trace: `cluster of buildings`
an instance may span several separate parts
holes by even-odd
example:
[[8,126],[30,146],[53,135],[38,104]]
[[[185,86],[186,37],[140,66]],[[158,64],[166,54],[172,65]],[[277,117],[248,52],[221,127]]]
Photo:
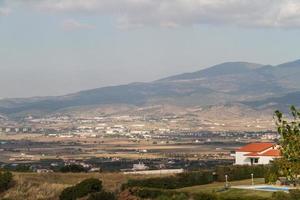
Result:
[[26,127],[18,126],[3,126],[1,127],[0,128],[0,134],[1,132],[6,133],[28,133],[40,131],[36,129],[31,127],[25,126]]

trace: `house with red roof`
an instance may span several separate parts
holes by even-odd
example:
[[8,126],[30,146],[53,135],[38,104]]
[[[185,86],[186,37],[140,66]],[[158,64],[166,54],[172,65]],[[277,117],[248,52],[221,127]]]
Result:
[[273,143],[251,143],[236,150],[234,155],[235,157],[235,164],[238,165],[261,165],[268,164],[273,160],[280,157],[281,153],[278,145]]

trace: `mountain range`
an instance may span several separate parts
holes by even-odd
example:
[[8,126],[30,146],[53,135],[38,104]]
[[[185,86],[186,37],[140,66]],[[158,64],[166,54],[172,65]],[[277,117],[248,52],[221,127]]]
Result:
[[142,82],[116,86],[104,87],[61,96],[51,97],[41,97],[13,99],[6,99],[0,100],[0,114],[7,116],[20,116],[30,114],[41,114],[57,112],[68,109],[77,108],[83,108],[89,106],[104,106],[123,105],[139,107],[154,105],[197,106],[206,107],[208,106],[234,104],[243,105],[257,110],[266,109],[286,108],[292,104],[300,107],[300,60],[299,60],[275,66],[244,62],[229,62],[213,66],[199,71],[172,76],[151,82]]

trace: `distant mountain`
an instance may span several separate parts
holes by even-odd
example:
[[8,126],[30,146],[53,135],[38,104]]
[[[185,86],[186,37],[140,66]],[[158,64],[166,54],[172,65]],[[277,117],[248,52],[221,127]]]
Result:
[[263,66],[260,64],[251,63],[243,62],[229,62],[217,65],[216,65],[206,69],[191,73],[186,73],[166,78],[161,80],[161,81],[182,80],[194,79],[208,77],[213,77],[225,75],[231,75],[238,74],[247,73],[255,69],[261,68]]
[[106,87],[90,90],[80,92],[63,96],[19,99],[8,99],[0,100],[0,113],[8,115],[22,115],[30,113],[36,113],[41,114],[75,107],[109,105],[129,105],[138,106],[166,104],[184,106],[200,106],[219,105],[236,102],[240,104],[250,105],[258,108],[274,101],[281,105],[289,104],[289,101],[295,99],[294,92],[300,91],[300,60],[282,64],[277,66],[263,65],[253,63],[241,62],[229,62],[218,65],[195,72],[176,75],[155,81],[146,83],[134,83],[125,85]]
[[278,97],[273,97],[258,101],[244,102],[244,104],[252,107],[258,109],[264,109],[268,108],[268,109],[272,108],[273,110],[278,109],[282,111],[288,111],[291,105],[293,105],[297,107],[300,107],[300,92],[294,92]]

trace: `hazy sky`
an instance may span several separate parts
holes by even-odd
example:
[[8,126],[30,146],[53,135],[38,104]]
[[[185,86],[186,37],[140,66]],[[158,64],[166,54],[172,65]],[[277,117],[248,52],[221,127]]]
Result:
[[228,61],[245,61],[266,64],[275,64],[300,59],[300,0],[294,0],[0,0],[0,98],[57,95],[99,87],[141,81],[149,81],[178,73],[196,71],[212,65]]

